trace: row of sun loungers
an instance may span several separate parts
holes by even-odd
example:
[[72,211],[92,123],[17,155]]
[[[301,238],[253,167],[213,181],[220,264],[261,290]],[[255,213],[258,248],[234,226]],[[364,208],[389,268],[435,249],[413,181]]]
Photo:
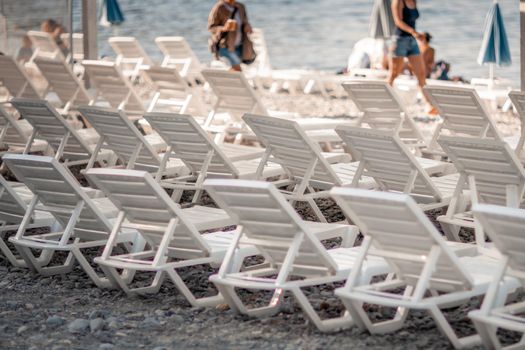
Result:
[[[46,91],[38,91],[22,67],[5,55],[0,58],[0,81],[10,96],[0,107],[0,142],[4,147],[2,167],[19,179],[17,184],[0,177],[0,251],[10,263],[47,275],[69,272],[77,262],[99,288],[120,288],[127,293],[156,293],[167,278],[193,306],[213,306],[226,302],[234,311],[258,317],[276,314],[286,293],[292,294],[310,321],[323,332],[356,326],[376,334],[401,329],[410,309],[426,310],[455,348],[483,343],[501,347],[497,335],[498,327],[524,332],[521,302],[505,301],[522,287],[522,229],[525,213],[520,209],[525,189],[525,173],[522,156],[524,137],[504,139],[475,91],[464,87],[428,86],[426,91],[444,119],[428,144],[394,89],[380,81],[352,80],[341,85],[361,112],[357,119],[331,121],[269,111],[248,79],[240,73],[205,69],[189,78],[190,67],[174,69],[168,58],[158,67],[140,50],[129,59],[136,42],[114,39],[112,46],[123,53],[116,61],[82,61],[84,71],[96,93],[86,90],[82,79],[62,59],[35,57],[33,61],[49,85]],[[486,297],[480,310],[469,313],[479,333],[459,339],[441,310],[479,296]],[[304,292],[304,288],[331,283],[345,283],[334,292],[346,308],[339,317],[324,320]],[[210,279],[219,292],[216,296],[196,297],[178,273],[178,269],[204,264],[221,267]],[[268,305],[248,305],[235,291],[240,288],[269,291],[272,295]],[[397,309],[394,319],[374,323],[363,305],[373,304]],[[323,199],[332,199],[341,210],[343,222],[329,223],[318,203]],[[209,113],[195,89],[197,81],[207,83],[217,99]],[[317,221],[304,221],[294,209],[297,201],[309,204]],[[525,94],[516,92],[508,94],[523,121]],[[150,285],[137,285],[133,279],[137,272],[151,272],[154,276]],[[444,213],[436,218],[446,236],[442,235],[424,213],[443,208]],[[475,230],[475,242],[461,242],[460,230],[463,226]],[[343,143],[345,152],[322,152],[322,143]],[[79,166],[90,187],[82,187],[69,168]],[[70,121],[72,112],[80,114],[88,128],[77,129]],[[225,142],[227,135],[234,135],[236,141],[254,140],[257,147]],[[200,206],[203,191],[211,197],[218,207]],[[342,238],[337,248],[325,249],[322,240]],[[52,264],[55,251],[68,253],[62,265]],[[91,262],[84,250],[97,247],[104,250]],[[31,235],[29,228],[49,227],[49,233]],[[260,264],[245,266],[245,258],[259,256]],[[56,105],[46,100],[51,90],[61,100]],[[191,191],[190,207],[182,202],[184,191]],[[159,47],[173,43],[158,37]],[[101,268],[103,276],[93,266],[93,262]],[[17,232],[6,240],[7,231]],[[140,84],[149,86],[145,94]]]

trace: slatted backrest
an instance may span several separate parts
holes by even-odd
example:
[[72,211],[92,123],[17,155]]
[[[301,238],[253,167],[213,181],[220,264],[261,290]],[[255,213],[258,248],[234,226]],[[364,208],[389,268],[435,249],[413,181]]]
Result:
[[[407,147],[393,131],[368,129],[348,126],[337,126],[336,131],[343,141],[350,149],[352,154],[365,164],[366,176],[373,177],[375,181],[379,184],[382,190],[403,192],[413,194],[433,197],[437,200],[440,200],[442,196],[438,189],[433,183],[430,178]],[[412,172],[417,174],[412,188],[407,187]]]
[[60,61],[43,58],[36,58],[34,61],[42,74],[47,81],[52,91],[56,93],[64,105],[69,102],[72,105],[87,104],[91,101],[88,93],[83,84],[75,75],[68,64],[64,61]]
[[135,37],[111,37],[107,40],[117,55],[116,62],[124,69],[128,69],[133,70],[137,69],[141,65],[153,65],[153,62]]
[[253,28],[251,33],[250,38],[253,44],[255,52],[258,54],[256,60],[253,64],[257,69],[261,73],[269,73],[272,69],[270,61],[269,53],[267,45],[265,38],[264,31],[260,28]]
[[523,282],[525,274],[525,237],[524,233],[525,223],[525,210],[491,205],[476,205],[473,209],[474,216],[480,222],[483,227],[485,232],[498,250],[509,258],[509,265],[516,273],[520,274]]
[[245,113],[252,113],[264,115],[269,115],[267,111],[258,96],[248,82],[243,73],[230,71],[205,69],[202,74],[211,87],[220,102],[216,111],[220,110],[228,112],[234,118],[239,118]]
[[519,160],[515,154],[504,141],[487,139],[477,139],[469,137],[445,136],[441,136],[438,141],[445,152],[452,161],[459,172],[475,178],[476,186],[480,203],[502,205],[506,205],[507,195],[507,186],[512,185],[516,186],[518,195],[520,200],[522,199],[523,191],[525,184],[525,171]]
[[40,31],[28,31],[27,33],[36,51],[36,57],[41,57],[58,60],[65,61],[65,58],[61,50],[58,46],[53,37],[49,33]]
[[[517,90],[509,92],[509,97],[517,112],[520,119],[521,129],[521,134],[520,141],[518,145],[518,148],[525,143],[525,93],[521,91],[515,91]],[[516,149],[517,154],[520,156],[523,149]]]
[[324,157],[318,144],[312,141],[295,121],[274,117],[246,114],[243,119],[256,135],[260,142],[270,149],[275,162],[280,164],[292,178],[302,179],[306,176],[312,161],[317,160],[311,179],[331,185],[342,185],[341,181]]
[[[92,201],[69,170],[52,157],[45,157],[41,156],[8,154],[3,157],[3,160],[19,181],[23,182],[33,193],[39,196],[39,201],[45,206],[58,209],[70,210],[74,209],[79,202],[83,201],[84,205],[80,217],[75,226],[75,232],[79,234],[84,233],[101,233],[106,234],[111,231],[112,226],[108,220],[101,211]],[[61,223],[62,227],[66,227],[71,214],[58,211],[51,212],[57,220]]]
[[89,122],[101,136],[110,149],[114,152],[127,164],[130,160],[137,146],[142,144],[140,152],[135,162],[136,164],[135,168],[139,170],[142,166],[146,170],[151,168],[156,169],[160,164],[160,158],[153,148],[133,123],[127,117],[123,111],[103,107],[89,106],[82,106],[77,109]]
[[13,189],[11,185],[6,181],[4,177],[0,175],[0,222],[8,224],[17,224],[21,222],[25,214],[27,208],[26,204]]
[[165,113],[153,112],[145,114],[145,118],[153,128],[171,148],[175,153],[193,173],[199,173],[203,168],[209,152],[213,151],[213,156],[207,170],[207,174],[219,174],[233,177],[237,177],[238,171],[233,164],[219,147],[211,140],[209,136],[196,121],[192,116],[188,115]]
[[38,92],[22,68],[14,60],[11,56],[4,56],[0,55],[0,82],[8,91],[11,97],[39,98],[43,97]]
[[60,144],[69,131],[69,137],[63,151],[63,158],[70,160],[90,158],[91,151],[89,146],[57,111],[50,105],[48,101],[32,99],[15,98],[10,102],[16,108],[22,117],[28,121],[37,132],[37,137],[44,140],[57,152]]
[[[161,102],[158,104],[168,106],[170,111],[180,113],[182,107],[184,107],[186,99],[192,93],[187,81],[183,79],[175,68],[155,66],[150,66],[149,68],[142,71],[142,73],[146,81],[150,84],[160,100],[172,100],[170,104]],[[173,110],[173,108],[178,108],[178,110]]]
[[127,79],[123,77],[120,71],[114,62],[90,60],[84,60],[82,62],[91,83],[97,90],[98,94],[109,103],[112,108],[119,108],[125,110],[127,114],[131,116],[142,115],[145,110],[144,105],[135,89]]
[[202,68],[201,63],[196,55],[187,42],[184,37],[176,36],[171,36],[169,37],[156,37],[155,42],[164,55],[164,58],[162,64],[164,66],[175,67],[183,76],[191,75],[200,75]]
[[350,98],[364,115],[362,121],[374,129],[381,129],[392,130],[398,128],[402,121],[403,115],[408,119],[408,114],[404,108],[403,103],[390,85],[386,81],[364,80],[354,80],[343,83],[343,86]]
[[20,147],[24,147],[26,144],[29,136],[32,130],[28,130],[32,126],[26,125],[29,127],[24,130],[19,123],[27,123],[27,121],[23,119],[21,120],[16,120],[10,113],[6,111],[4,107],[0,103],[0,133],[2,133],[6,127],[8,128],[4,137],[1,143],[7,144],[9,146]]
[[443,119],[442,129],[449,131],[453,135],[457,135],[477,137],[502,139],[497,129],[495,124],[491,118],[489,113],[474,88],[467,87],[437,86],[426,86],[424,89],[430,101],[438,110],[440,115]]
[[140,233],[146,237],[147,241],[155,246],[159,245],[171,219],[178,219],[177,227],[169,246],[178,253],[177,257],[181,258],[181,254],[186,257],[208,256],[211,250],[192,223],[185,217],[184,213],[178,204],[174,203],[165,191],[153,178],[149,173],[141,171],[131,170],[105,169],[99,168],[87,170],[86,176],[98,189],[102,190],[118,209],[125,212],[127,221],[136,226]]
[[[384,257],[393,267],[397,278],[401,278],[413,285],[417,283],[431,249],[435,246],[441,248],[436,268],[432,274],[432,282],[438,284],[445,284],[454,289],[468,288],[472,282],[471,278],[461,265],[457,257],[449,248],[444,239],[414,200],[406,194],[390,193],[348,188],[335,188],[330,191],[332,196],[343,211],[359,228],[363,235],[371,237],[374,246],[381,256],[381,251],[385,251]],[[413,259],[406,259],[409,255]]]
[[270,257],[272,263],[278,266],[282,265],[292,243],[298,235],[304,234],[298,253],[292,263],[291,269],[322,271],[336,271],[336,265],[320,242],[309,230],[307,226],[275,186],[270,183],[257,181],[233,180],[205,180],[204,187],[216,203],[231,216],[238,225],[242,225],[244,242],[256,245],[260,251]]
[[61,35],[61,39],[65,42],[67,46],[70,50],[73,49],[73,58],[78,61],[83,60],[84,58],[84,52],[83,33],[73,33],[73,47],[72,47],[71,47],[70,38],[70,33],[64,33],[62,34]]

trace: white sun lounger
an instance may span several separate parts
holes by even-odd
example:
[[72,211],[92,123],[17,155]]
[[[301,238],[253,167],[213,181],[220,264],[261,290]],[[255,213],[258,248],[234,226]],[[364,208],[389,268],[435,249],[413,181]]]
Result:
[[11,98],[17,97],[32,98],[42,98],[43,96],[37,90],[30,79],[28,77],[23,68],[18,65],[11,56],[4,56],[0,55],[0,78],[1,86],[6,88]]
[[65,61],[61,61],[42,58],[37,57],[34,62],[48,83],[46,94],[51,91],[55,93],[61,101],[62,111],[63,114],[67,114],[69,110],[80,105],[88,104],[91,100],[91,99],[83,83],[75,74],[70,67]]
[[[301,289],[345,280],[359,257],[360,247],[346,248],[354,243],[357,233],[356,226],[310,222],[302,220],[280,192],[271,183],[239,180],[205,180],[205,188],[218,205],[229,213],[241,228],[234,239],[217,275],[213,275],[210,279],[217,287],[233,311],[260,317],[278,313],[284,292],[291,292],[308,318],[319,329],[323,331],[350,327],[353,323],[351,318],[345,313],[338,317],[322,320]],[[237,294],[236,288],[263,290],[274,292],[268,305],[260,307],[248,307]],[[243,257],[237,250],[245,245],[255,245],[264,258],[264,263],[241,270]],[[388,273],[385,260],[371,258],[362,269],[362,283],[368,283],[374,276]],[[343,237],[343,247],[326,250],[320,240],[338,236]]]
[[[441,136],[438,141],[442,148],[454,164],[460,175],[456,194],[465,189],[469,190],[471,204],[491,204],[512,207],[519,207],[522,203],[525,190],[525,170],[516,155],[504,141],[487,139],[477,139],[470,137]],[[442,225],[443,229],[450,239],[460,240],[457,233],[460,226],[475,228],[477,244],[481,247],[485,246],[485,237],[483,233],[483,229],[472,216],[465,203],[459,198],[454,198],[448,208],[446,214],[437,218]]]
[[113,108],[124,110],[128,116],[134,119],[140,119],[146,110],[143,102],[139,94],[129,80],[124,77],[115,62],[91,60],[85,60],[81,62],[85,68],[86,74],[89,78],[90,82],[96,90],[96,95],[90,104],[96,104],[101,99],[109,104]]
[[64,55],[62,51],[53,38],[50,33],[39,31],[28,31],[27,33],[33,45],[33,55],[30,61],[34,60],[36,57],[40,57],[62,61],[66,61],[67,58]]
[[153,65],[153,61],[145,51],[135,37],[109,37],[108,42],[117,55],[115,62],[117,65],[121,67],[123,74],[133,80],[139,76],[140,71],[145,67]]
[[[459,337],[443,314],[442,308],[450,307],[451,303],[457,303],[485,295],[494,275],[499,270],[499,261],[484,255],[458,257],[414,200],[409,195],[342,188],[332,189],[332,196],[344,212],[358,227],[365,237],[361,246],[362,252],[356,260],[345,286],[336,290],[336,295],[341,298],[357,326],[372,333],[385,333],[397,331],[403,327],[408,313],[412,309],[426,310],[434,320],[438,328],[456,348],[471,346],[480,344],[481,340],[478,334]],[[384,258],[395,273],[394,277],[376,281],[367,285],[362,285],[361,267],[369,265],[369,259]],[[373,322],[364,307],[364,303],[397,309],[394,318]],[[501,293],[503,297],[519,286],[516,280],[505,282],[501,287]]]
[[222,143],[217,145],[202,128],[193,117],[188,115],[161,113],[146,113],[145,118],[153,128],[169,146],[174,158],[180,159],[190,171],[188,175],[178,178],[165,180],[161,184],[167,188],[179,189],[180,193],[184,190],[196,190],[193,200],[195,202],[199,199],[203,181],[209,177],[220,177],[244,179],[265,179],[283,175],[284,171],[279,165],[271,163],[259,170],[260,160],[264,153],[264,149],[260,148]]
[[417,153],[420,153],[419,149],[426,146],[425,141],[417,126],[404,106],[404,104],[391,86],[386,81],[364,80],[354,80],[343,83],[343,86],[350,98],[355,104],[362,114],[358,121],[358,125],[367,124],[370,128],[375,129],[392,130],[396,132],[403,141],[408,145],[416,148]]
[[[103,107],[89,106],[81,106],[78,110],[89,122],[97,131],[101,137],[95,149],[95,153],[104,145],[111,149],[123,163],[126,169],[130,169],[143,170],[155,173],[158,180],[163,176],[171,176],[180,175],[186,173],[187,169],[181,161],[174,159],[170,159],[159,153],[166,145],[159,136],[155,134],[144,136],[130,120],[122,110],[117,110]],[[86,168],[91,168],[94,162],[93,157]]]
[[[438,140],[441,135],[445,133],[453,136],[466,136],[478,138],[484,138],[511,141],[512,137],[507,140],[503,138],[491,116],[475,89],[470,87],[440,86],[426,86],[424,89],[430,101],[437,109],[443,121],[435,130],[428,148],[425,153],[432,155],[444,156],[443,151],[439,146]],[[509,143],[513,149],[517,145]]]
[[[105,245],[113,226],[109,220],[117,215],[117,209],[105,198],[91,199],[67,168],[62,165],[55,158],[27,155],[19,155],[9,154],[4,156],[3,160],[16,177],[26,185],[34,195],[28,206],[21,223],[15,236],[9,239],[15,246],[29,268],[44,275],[60,274],[69,272],[73,267],[76,260],[96,285],[100,287],[111,287],[111,282],[105,278],[99,276],[82,252],[84,248],[101,247]],[[25,235],[26,230],[37,210],[52,214],[63,229],[44,234],[32,235]],[[69,254],[62,265],[44,266],[38,261],[33,252],[35,250],[55,252],[64,251]],[[119,234],[118,240],[124,242],[135,241],[134,249],[141,250],[145,246],[138,243],[137,232],[128,230]]]
[[[7,150],[0,153],[1,154],[8,152],[12,153],[23,152],[26,148],[29,138],[33,132],[33,128],[27,120],[23,119],[18,120],[6,110],[2,104],[0,104],[0,147],[7,147]],[[28,152],[45,152],[49,146],[46,141],[38,139],[34,139]]]
[[95,143],[99,140],[100,136],[95,132],[93,128],[75,130],[47,101],[30,99],[16,98],[11,100],[11,104],[17,109],[21,116],[29,122],[33,128],[31,136],[27,140],[26,147],[23,153],[28,153],[31,149],[33,142],[37,137],[46,141],[52,149],[57,160],[63,160],[66,165],[69,166],[87,163],[94,153],[96,156],[95,161],[104,161],[108,163],[112,162],[112,153],[105,150],[95,152]]
[[171,36],[167,37],[156,37],[155,42],[164,56],[164,57],[161,65],[167,67],[175,67],[180,72],[181,76],[187,79],[190,83],[195,84],[198,80],[202,83],[205,81],[201,74],[203,66],[194,52],[184,38],[179,36]]
[[480,310],[469,312],[469,317],[473,320],[485,346],[494,349],[519,349],[524,347],[524,337],[516,343],[503,345],[497,333],[502,329],[525,334],[525,321],[523,317],[524,302],[521,296],[505,305],[505,299],[500,297],[500,289],[510,277],[520,279],[522,289],[525,273],[525,267],[523,257],[525,250],[524,242],[525,210],[489,205],[476,205],[473,210],[474,215],[484,228],[486,233],[502,256],[499,269],[493,276],[492,284],[484,299]]
[[[29,203],[33,197],[32,193],[26,187],[21,184],[15,185],[7,181],[0,174],[0,250],[7,259],[13,266],[26,267],[25,261],[21,258],[17,258],[5,242],[5,236],[8,231],[18,230],[19,225],[22,223],[24,217]],[[33,216],[29,218],[29,221],[26,227],[27,229],[43,227],[52,227],[56,221],[53,216],[48,213],[40,211],[35,211]],[[40,264],[47,264],[49,261],[49,255],[45,254],[38,259]]]
[[336,131],[349,148],[351,153],[360,161],[351,185],[356,188],[363,176],[372,177],[376,182],[380,190],[406,193],[414,197],[422,206],[425,210],[429,210],[447,206],[453,196],[460,174],[451,174],[439,177],[430,177],[429,174],[436,173],[446,173],[449,164],[429,159],[415,157],[394,131],[368,129],[353,127],[341,126],[336,128]]
[[67,44],[65,45],[69,48],[70,52],[72,47],[73,55],[73,59],[80,62],[80,61],[84,59],[84,40],[83,33],[73,33],[73,47],[71,46],[70,39],[70,33],[65,33],[61,34],[61,39]]
[[[311,140],[297,122],[279,118],[246,114],[243,119],[255,134],[260,142],[266,147],[266,152],[261,161],[261,167],[269,160],[282,166],[287,175],[287,179],[276,182],[277,187],[293,186],[293,190],[286,195],[289,200],[296,201],[307,201],[320,220],[327,222],[314,200],[327,195],[326,191],[335,186],[347,186],[351,185],[358,166],[357,162],[347,163],[330,164],[323,155],[318,144]],[[371,189],[377,185],[371,177],[365,177],[359,182],[359,186]]]
[[515,145],[516,154],[522,159],[522,163],[525,157],[523,148],[525,144],[525,93],[521,91],[511,91],[508,95],[513,105],[517,112],[520,119],[521,128],[520,137],[509,137],[504,139],[511,145]]
[[[183,209],[171,200],[169,196],[149,173],[141,171],[106,169],[92,169],[87,172],[88,179],[106,193],[109,199],[117,206],[120,211],[111,236],[102,255],[95,260],[102,268],[109,278],[113,279],[126,293],[154,293],[158,291],[167,275],[182,295],[194,306],[214,306],[223,300],[220,295],[201,298],[196,297],[178,274],[177,269],[196,265],[211,264],[215,266],[221,263],[234,237],[235,231],[200,234],[206,230],[217,230],[233,224],[233,220],[221,209],[199,206]],[[129,254],[113,254],[114,246],[122,228],[137,230],[142,237],[149,245],[147,250]],[[143,287],[134,287],[117,273],[119,269],[154,273],[155,277],[150,285]],[[258,252],[253,248],[247,247],[248,256]]]

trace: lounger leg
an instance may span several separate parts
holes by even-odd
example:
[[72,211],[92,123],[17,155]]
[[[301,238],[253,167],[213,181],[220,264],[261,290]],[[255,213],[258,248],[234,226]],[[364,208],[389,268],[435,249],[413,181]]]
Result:
[[216,286],[222,296],[224,300],[230,307],[234,312],[244,314],[249,316],[262,318],[272,316],[279,312],[284,292],[282,289],[277,289],[275,290],[270,302],[267,306],[265,306],[254,308],[248,308],[241,300],[236,292],[234,287],[220,284],[217,283]]
[[17,259],[5,242],[5,232],[3,232],[0,236],[0,250],[12,266],[19,267],[27,267],[25,260],[21,258]]
[[224,301],[224,299],[220,293],[220,291],[217,295],[209,297],[196,298],[186,285],[177,272],[173,269],[165,270],[179,291],[187,300],[192,306],[197,307],[206,307],[215,306]]
[[115,287],[110,279],[99,276],[90,264],[82,253],[79,248],[75,247],[71,247],[71,252],[85,272],[86,272],[93,282],[100,288],[110,288]]
[[108,280],[110,280],[112,285],[116,287],[118,286],[123,291],[128,295],[132,294],[128,285],[128,284],[122,277],[118,272],[116,268],[105,266],[100,264],[99,266],[104,273]]
[[319,220],[324,223],[327,223],[327,221],[325,217],[315,202],[313,198],[307,198],[306,200],[312,209]]
[[470,347],[481,344],[481,337],[477,334],[460,338],[459,338],[446,319],[442,312],[437,305],[429,307],[428,311],[433,319],[434,319],[439,329],[443,334],[447,336],[449,340],[456,349]]
[[481,341],[485,348],[490,349],[501,349],[502,345],[499,340],[497,334],[497,327],[479,320],[474,317],[470,317],[475,326],[476,330],[480,337]]
[[354,323],[348,311],[345,311],[342,316],[330,319],[322,320],[300,288],[296,287],[291,290],[294,295],[296,299],[299,303],[303,311],[319,330],[323,332],[334,331],[350,328]]

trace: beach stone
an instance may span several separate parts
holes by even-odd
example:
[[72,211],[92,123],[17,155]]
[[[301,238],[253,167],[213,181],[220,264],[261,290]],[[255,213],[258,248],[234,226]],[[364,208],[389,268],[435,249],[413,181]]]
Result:
[[109,343],[104,343],[99,345],[98,350],[110,350],[114,349],[114,345]]
[[66,320],[63,318],[55,315],[47,318],[46,323],[46,325],[53,327],[61,326],[62,325],[66,323]]
[[96,318],[91,320],[90,320],[89,324],[90,330],[92,333],[97,331],[103,329],[103,328],[105,324],[104,320],[101,318]]
[[173,322],[177,324],[180,324],[185,322],[184,318],[182,316],[178,315],[174,315],[169,319]]
[[90,322],[88,320],[84,319],[75,319],[75,320],[68,324],[68,329],[70,333],[82,333],[86,331],[90,326]]
[[19,327],[17,330],[17,334],[19,335],[25,332],[29,329],[29,327],[24,325],[24,326]]
[[153,317],[147,317],[141,322],[141,326],[147,328],[157,328],[161,325],[159,321]]

